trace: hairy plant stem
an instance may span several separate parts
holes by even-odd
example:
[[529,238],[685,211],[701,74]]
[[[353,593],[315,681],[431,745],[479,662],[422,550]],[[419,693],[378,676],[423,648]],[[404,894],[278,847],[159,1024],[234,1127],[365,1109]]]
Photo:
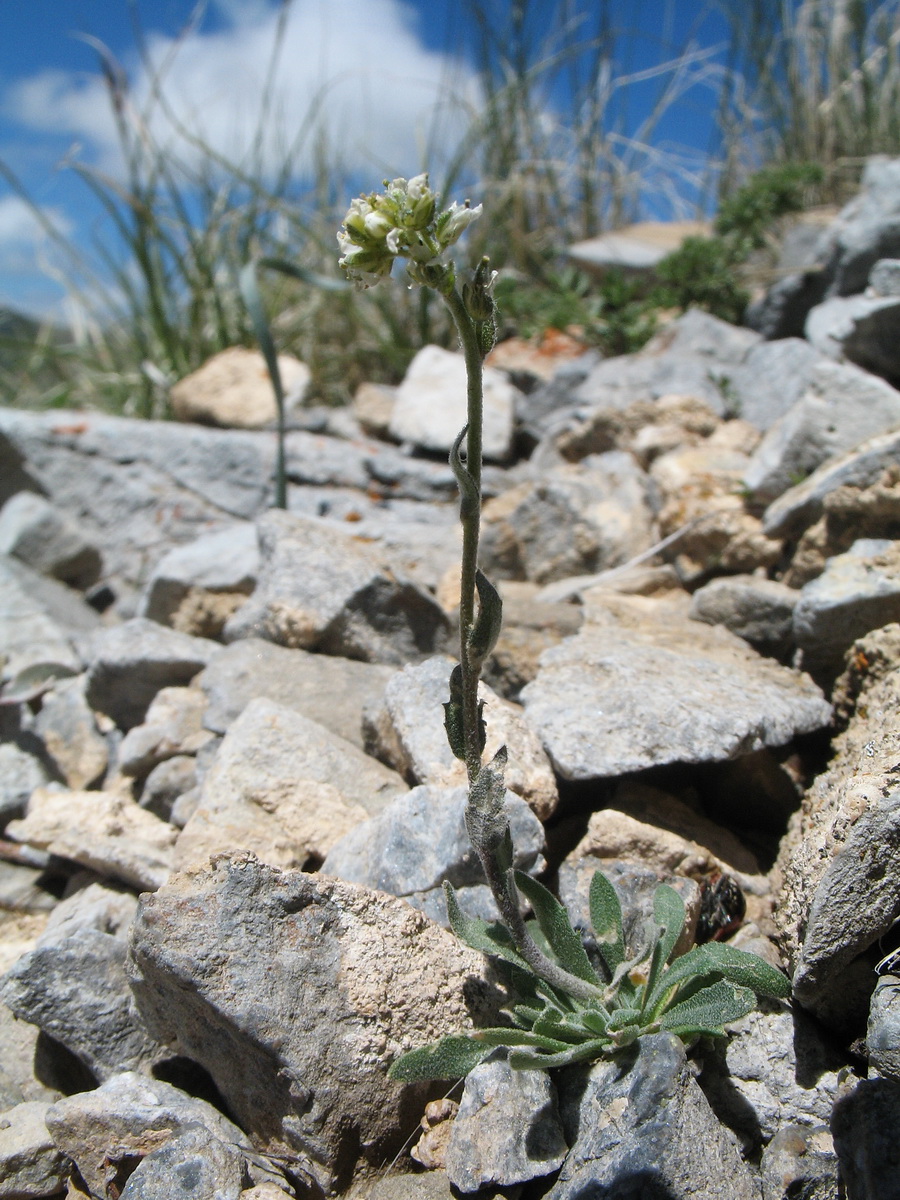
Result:
[[482,354],[473,323],[455,286],[444,298],[456,324],[465,359],[467,375],[467,407],[466,468],[473,484],[472,495],[463,497],[460,510],[460,518],[463,529],[463,544],[461,564],[460,625],[460,662],[462,674],[463,720],[467,774],[470,787],[474,783],[482,766],[477,697],[480,671],[473,664],[469,649],[469,638],[475,618],[475,588],[481,513],[481,478],[483,406]]
[[[463,529],[460,610],[460,661],[462,676],[462,716],[466,767],[470,790],[482,769],[478,691],[481,664],[470,653],[470,636],[475,618],[476,575],[481,513],[481,471],[483,436],[483,354],[475,326],[456,287],[443,296],[454,319],[464,354],[467,373],[467,399],[466,468],[472,482],[471,493],[462,492],[460,518]],[[540,949],[528,932],[522,915],[512,870],[503,868],[496,851],[476,843],[475,848],[502,919],[507,927],[517,949],[534,972],[552,986],[583,1001],[602,1000],[602,989],[570,973],[551,961]]]

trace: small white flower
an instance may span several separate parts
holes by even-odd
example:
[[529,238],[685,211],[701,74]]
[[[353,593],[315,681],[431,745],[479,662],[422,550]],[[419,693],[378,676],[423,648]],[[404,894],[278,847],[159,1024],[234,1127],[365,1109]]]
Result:
[[410,179],[407,186],[407,194],[411,203],[415,205],[422,199],[432,194],[428,184],[428,173],[423,173]]
[[449,218],[439,234],[442,246],[446,247],[456,242],[466,228],[482,214],[482,205],[472,208],[468,206],[461,206],[454,202],[449,209]]
[[387,237],[393,228],[391,221],[381,213],[376,211],[371,211],[364,218],[364,226],[365,230],[372,238],[379,239],[383,239]]

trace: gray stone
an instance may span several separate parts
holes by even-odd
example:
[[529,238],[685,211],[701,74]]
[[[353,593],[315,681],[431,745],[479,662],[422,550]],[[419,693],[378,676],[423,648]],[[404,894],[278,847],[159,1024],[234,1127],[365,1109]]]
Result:
[[399,776],[315,722],[290,709],[263,698],[251,701],[224,737],[214,763],[203,780],[199,804],[177,839],[174,861],[181,867],[227,850],[253,851],[267,862],[284,867],[302,866],[312,859],[321,860],[336,841],[366,817],[381,810],[392,799],[408,790]]
[[867,488],[877,484],[885,472],[895,464],[900,454],[900,430],[872,438],[833,462],[824,463],[807,479],[790,489],[768,506],[763,519],[764,532],[770,537],[795,538],[822,516],[826,496],[842,487]]
[[436,1170],[422,1173],[383,1176],[372,1184],[367,1200],[455,1200],[445,1172]]
[[838,1193],[847,1200],[895,1200],[898,1194],[898,1173],[900,1169],[900,1148],[897,1137],[897,1129],[900,1124],[900,1083],[890,1079],[859,1080],[853,1092],[835,1104],[831,1127],[843,1191]]
[[174,544],[193,540],[199,534],[241,519],[251,519],[266,506],[271,496],[275,446],[271,434],[206,429],[174,423],[107,416],[98,413],[32,412],[5,408],[0,411],[0,429],[25,464],[31,486],[41,490],[58,509],[71,515],[95,544],[103,546],[105,568],[127,588],[140,588],[151,565]]
[[9,822],[6,837],[94,869],[100,875],[139,889],[155,889],[166,879],[172,867],[176,829],[138,806],[127,794],[104,791],[69,791],[51,786],[35,789],[29,801],[24,818]]
[[0,1113],[0,1200],[40,1200],[63,1191],[70,1170],[70,1163],[57,1149],[48,1133],[44,1118],[49,1105],[45,1102],[34,1101],[23,1103]]
[[786,654],[793,642],[793,616],[800,592],[776,581],[754,576],[739,575],[719,578],[693,592],[690,610],[691,619],[710,624],[720,624],[764,653],[780,656]]
[[[447,454],[467,420],[465,359],[461,353],[451,353],[433,344],[420,350],[413,359],[397,391],[389,426],[390,436],[398,442],[410,443],[425,450]],[[487,367],[483,371],[484,391],[484,417],[483,450],[485,459],[502,462],[509,458],[512,448],[514,405],[517,391],[503,372]]]
[[14,741],[2,741],[0,745],[0,826],[13,817],[21,815],[33,791],[48,782],[50,776],[43,762],[26,748]]
[[870,292],[877,296],[887,297],[892,296],[900,296],[900,258],[885,258],[877,261],[870,272],[868,282]]
[[225,626],[226,641],[254,635],[282,645],[368,661],[400,663],[426,656],[438,649],[447,629],[447,617],[429,594],[391,569],[373,549],[321,522],[273,509],[257,522],[262,560],[256,592]]
[[75,648],[71,632],[63,626],[42,602],[44,597],[31,587],[31,581],[42,578],[11,558],[0,558],[0,654],[4,660],[2,675],[5,680],[11,680],[27,669],[37,664],[54,663],[75,674],[81,670],[81,659]]
[[900,735],[900,625],[890,625],[859,640],[851,650],[850,666],[835,688],[845,727],[834,740],[828,769],[817,777],[783,839],[773,878],[781,943],[794,969],[794,992],[797,999],[831,1027],[855,1037],[865,1022],[875,978],[872,968],[877,945],[900,915],[900,802],[896,776]]
[[814,367],[809,389],[787,414],[772,425],[753,454],[743,481],[757,502],[770,502],[825,463],[859,446],[864,441],[900,425],[900,393],[887,383],[848,363],[823,362]]
[[138,1164],[121,1193],[120,1200],[215,1200],[239,1200],[243,1189],[243,1159],[239,1149],[226,1143],[201,1125],[187,1127],[175,1133],[160,1147],[151,1151]]
[[195,754],[216,736],[202,726],[208,698],[199,687],[165,687],[156,694],[148,707],[143,723],[132,727],[119,744],[118,767],[124,775],[143,777],[160,763],[176,755]]
[[42,1067],[39,1038],[41,1033],[36,1026],[16,1018],[6,1004],[0,1002],[0,1109],[10,1108],[28,1101],[39,1101],[50,1102],[60,1097],[61,1093],[55,1085],[56,1081]]
[[160,1047],[147,1031],[133,1000],[124,970],[126,944],[123,938],[92,928],[84,928],[52,938],[44,937],[36,949],[20,958],[0,982],[0,997],[16,1016],[35,1024],[78,1057],[97,1079],[104,1080],[124,1070],[148,1069],[160,1054]]
[[262,1151],[295,1153],[324,1190],[346,1188],[357,1156],[378,1164],[393,1155],[417,1121],[427,1092],[420,1086],[403,1086],[386,1080],[387,1065],[401,1052],[470,1027],[470,1021],[496,1021],[496,996],[485,974],[484,959],[398,899],[316,875],[277,871],[248,856],[220,857],[207,868],[179,876],[154,896],[144,896],[132,931],[131,984],[146,1019],[160,1038],[208,1069],[228,1107]]
[[147,583],[139,605],[139,614],[162,624],[176,625],[180,608],[190,594],[197,591],[216,594],[225,593],[231,596],[250,595],[255,584],[259,567],[259,549],[255,525],[249,522],[243,522],[200,537],[196,541],[179,546],[165,554],[155,567]]
[[[837,1024],[835,1013],[854,1000],[850,986],[841,987],[841,973],[865,950],[889,930],[900,911],[900,790],[883,797],[870,796],[869,807],[860,813],[860,798],[848,797],[858,814],[842,845],[831,850],[830,859],[818,882],[810,908],[800,957],[794,975],[794,994],[801,1003],[831,1025]],[[864,774],[856,787],[863,794],[870,790]]]
[[897,348],[900,325],[900,300],[896,297],[859,295],[848,297],[834,297],[813,308],[807,317],[806,336],[812,345],[830,358],[850,361],[864,369],[894,381],[900,378],[900,359]]
[[800,732],[810,732],[829,723],[831,709],[810,679],[754,654],[745,643],[724,629],[691,622],[670,608],[649,607],[634,623],[585,624],[580,634],[543,653],[537,678],[522,691],[527,719],[539,735],[557,771],[566,779],[606,778],[665,763],[722,761],[770,745],[784,745]]
[[742,1137],[750,1154],[754,1154],[788,1122],[812,1128],[829,1122],[835,1101],[842,1093],[841,1072],[848,1065],[845,1056],[823,1036],[819,1026],[800,1010],[792,1011],[755,1011],[729,1026],[728,1040],[717,1041],[713,1051],[705,1053],[700,1083],[718,1117]]
[[85,538],[77,524],[43,497],[33,492],[23,491],[11,496],[0,512],[0,554],[13,555],[40,573],[52,576],[82,590],[89,587],[99,578],[101,567],[100,554],[95,545]]
[[191,756],[177,755],[158,764],[149,774],[145,780],[139,798],[140,806],[167,822],[171,822],[173,808],[179,799],[185,794],[197,788],[198,780],[196,760]]
[[900,978],[892,974],[885,974],[879,978],[872,996],[866,1038],[866,1047],[870,1064],[884,1077],[900,1080]]
[[765,432],[800,399],[809,385],[815,366],[822,361],[823,355],[801,337],[786,337],[775,341],[766,341],[752,347],[743,362],[735,366],[727,376],[727,391],[732,401],[733,415],[739,416]]
[[845,654],[855,640],[872,630],[900,620],[900,543],[881,539],[858,539],[846,553],[828,559],[823,573],[803,587],[793,615],[794,638],[802,653],[803,666],[812,673],[836,674],[842,666]]
[[266,698],[298,712],[360,748],[363,744],[362,721],[364,709],[380,701],[386,685],[396,672],[392,667],[306,652],[298,649],[290,650],[256,638],[247,638],[225,647],[212,660],[195,682],[210,698],[203,724],[215,733],[224,733],[252,699]]
[[483,565],[487,575],[545,583],[573,575],[582,575],[617,566],[654,542],[649,479],[630,454],[620,451],[611,451],[540,473],[539,477],[516,486],[485,504],[481,543]]
[[[416,907],[425,907],[418,894],[440,890],[439,910],[443,901],[441,885],[445,880],[462,889],[485,883],[483,872],[477,856],[470,843],[465,824],[466,787],[420,786],[390,803],[379,815],[354,827],[332,846],[321,868],[322,873],[408,899]],[[516,868],[536,875],[546,865],[543,859],[544,839],[542,826],[523,800],[507,791],[506,808],[514,844]],[[439,922],[446,925],[446,915]]]
[[798,1125],[788,1125],[778,1131],[763,1151],[760,1167],[763,1189],[763,1200],[790,1200],[793,1196],[806,1200],[840,1200],[837,1159],[830,1130],[825,1125],[811,1128]]
[[748,305],[743,317],[744,323],[767,339],[778,340],[803,337],[805,319],[811,308],[822,301],[828,289],[829,279],[827,272],[819,268],[792,273],[780,279],[762,296]]
[[737,1200],[758,1200],[757,1184],[742,1161],[734,1136],[720,1125],[686,1063],[683,1044],[671,1034],[645,1036],[615,1062],[600,1062],[591,1067],[571,1069],[560,1081],[560,1108],[564,1130],[572,1149],[563,1164],[558,1180],[546,1194],[548,1200],[625,1199],[639,1195],[644,1200],[720,1200],[725,1194]]
[[545,1071],[515,1071],[508,1065],[505,1051],[495,1051],[490,1058],[475,1068],[466,1078],[458,1113],[452,1125],[446,1157],[447,1176],[452,1185],[464,1193],[475,1192],[486,1186],[510,1186],[549,1174],[560,1166],[568,1151],[557,1112],[556,1089]]
[[38,945],[54,945],[60,940],[85,929],[98,931],[124,939],[136,912],[138,900],[132,892],[93,881],[58,902],[49,916],[45,929],[38,939]]
[[78,790],[94,785],[103,775],[108,765],[109,752],[106,740],[97,728],[97,722],[85,696],[85,676],[59,681],[43,697],[40,711],[35,720],[35,732],[41,739],[48,755],[69,787]]
[[186,685],[208,664],[218,649],[214,644],[167,628],[144,618],[135,618],[106,630],[95,639],[86,684],[86,696],[89,704],[112,718],[120,728],[127,730],[143,722],[150,704],[161,688]]
[[250,1144],[240,1129],[209,1104],[192,1096],[165,1082],[134,1072],[123,1072],[109,1078],[99,1088],[63,1098],[51,1106],[46,1113],[47,1127],[58,1149],[73,1160],[92,1196],[108,1195],[107,1185],[111,1182],[121,1189],[137,1160],[155,1151],[173,1135],[200,1126],[222,1143],[253,1153]]
[[[451,753],[444,724],[443,704],[449,699],[449,679],[454,663],[445,657],[434,657],[395,673],[388,683],[381,703],[369,709],[365,718],[367,750],[397,770],[408,782],[453,787],[466,784],[465,765]],[[526,801],[542,821],[548,818],[558,805],[558,793],[553,771],[536,735],[525,720],[521,709],[499,697],[483,683],[479,690],[487,732],[485,754],[490,758],[505,744],[509,753],[505,779],[507,787]]]
[[900,159],[875,154],[867,160],[861,179],[859,192],[841,211],[831,230],[833,247],[829,266],[832,274],[830,294],[844,296],[864,291],[871,268],[879,259],[898,255],[900,249]]

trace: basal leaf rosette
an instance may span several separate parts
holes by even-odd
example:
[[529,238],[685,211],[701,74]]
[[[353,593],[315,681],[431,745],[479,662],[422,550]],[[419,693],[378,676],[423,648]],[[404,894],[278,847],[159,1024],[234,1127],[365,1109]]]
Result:
[[594,876],[590,896],[591,920],[601,961],[595,970],[561,903],[537,881],[516,872],[516,885],[533,909],[532,934],[552,960],[571,973],[597,987],[597,999],[579,999],[537,977],[516,950],[504,925],[464,916],[451,886],[445,883],[450,924],[461,941],[503,962],[518,999],[506,1010],[510,1025],[477,1030],[472,1035],[455,1035],[403,1055],[391,1066],[389,1077],[406,1082],[463,1077],[498,1046],[508,1047],[510,1065],[518,1069],[547,1069],[612,1056],[642,1036],[667,1030],[689,1043],[704,1035],[725,1036],[725,1026],[750,1013],[761,996],[784,999],[791,993],[789,979],[758,956],[721,943],[705,943],[670,961],[685,922],[685,909],[679,894],[665,884],[659,887],[654,898],[654,919],[648,923],[643,947],[629,958],[626,951],[620,902],[610,882],[599,871]]

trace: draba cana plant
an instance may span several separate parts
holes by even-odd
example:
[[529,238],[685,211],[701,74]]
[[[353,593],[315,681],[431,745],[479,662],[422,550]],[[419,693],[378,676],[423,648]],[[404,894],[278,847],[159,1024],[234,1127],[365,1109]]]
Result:
[[[431,287],[442,296],[454,319],[467,366],[467,422],[451,447],[450,462],[459,486],[462,546],[459,664],[451,671],[444,723],[451,749],[466,764],[468,783],[466,826],[501,917],[497,923],[470,918],[461,912],[452,886],[444,884],[451,926],[460,940],[504,963],[517,999],[508,1009],[510,1026],[476,1030],[472,1036],[452,1036],[399,1057],[389,1075],[401,1081],[463,1077],[498,1045],[511,1048],[510,1063],[517,1068],[555,1067],[612,1054],[646,1033],[668,1030],[688,1040],[702,1034],[723,1035],[724,1025],[752,1011],[758,995],[786,997],[789,980],[758,957],[719,943],[708,943],[670,961],[685,922],[684,905],[674,889],[661,884],[654,899],[654,915],[643,946],[630,956],[625,950],[620,902],[611,883],[598,871],[591,885],[590,910],[601,961],[594,967],[562,904],[539,882],[513,869],[513,847],[505,805],[505,746],[485,764],[485,728],[478,688],[482,667],[499,635],[502,613],[499,594],[477,566],[480,527],[483,402],[482,362],[495,340],[494,274],[486,257],[461,279],[447,252],[482,209],[454,204],[440,212],[426,175],[384,183],[385,190],[354,199],[338,236],[343,271],[359,286],[368,287],[391,274],[395,258],[405,259],[410,284]],[[532,906],[533,920],[523,918],[523,900]]]

